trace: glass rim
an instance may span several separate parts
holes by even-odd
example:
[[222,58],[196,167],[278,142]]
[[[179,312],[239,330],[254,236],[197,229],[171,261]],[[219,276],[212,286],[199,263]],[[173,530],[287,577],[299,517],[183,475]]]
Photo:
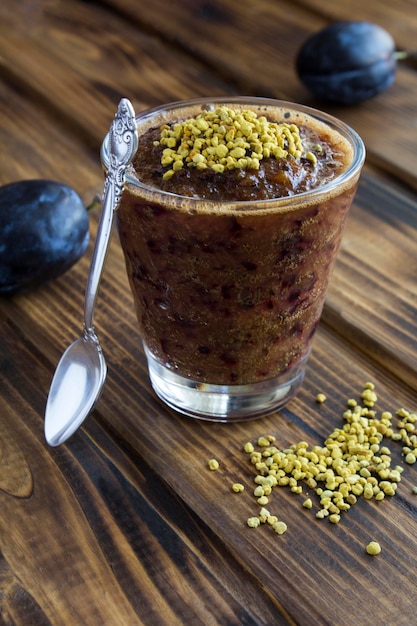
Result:
[[[271,108],[285,108],[311,116],[336,131],[350,143],[353,153],[352,161],[344,171],[326,184],[303,192],[277,198],[246,200],[232,200],[222,201],[181,195],[154,187],[143,183],[137,176],[132,165],[126,169],[125,180],[127,185],[132,185],[143,190],[150,201],[160,202],[164,199],[167,204],[172,205],[180,204],[183,209],[191,209],[195,206],[203,204],[208,210],[211,206],[218,212],[227,211],[233,208],[244,210],[255,210],[272,208],[276,211],[281,206],[288,210],[293,209],[300,204],[319,202],[323,196],[328,196],[333,190],[359,174],[365,160],[366,152],[363,141],[357,132],[345,122],[328,113],[306,105],[278,99],[254,96],[217,96],[175,101],[148,108],[136,114],[135,118],[138,125],[142,125],[165,112],[169,112],[176,109],[181,110],[197,106],[206,107],[212,104],[217,106],[224,105],[247,105]],[[102,143],[100,153],[102,166],[106,172],[109,162],[109,133],[107,133]]]

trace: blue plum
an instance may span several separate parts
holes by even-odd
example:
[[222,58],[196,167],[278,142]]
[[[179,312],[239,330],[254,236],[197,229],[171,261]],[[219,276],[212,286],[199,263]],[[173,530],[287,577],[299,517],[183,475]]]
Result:
[[296,72],[303,83],[318,99],[346,105],[353,105],[369,99],[387,89],[394,82],[397,66],[394,40],[388,32],[379,26],[365,21],[342,21],[333,23],[310,37],[301,48],[296,59]]
[[44,180],[27,180],[11,183],[0,187],[0,294],[9,295],[34,288],[60,275],[69,269],[85,253],[89,240],[89,222],[88,213],[79,195],[70,187],[56,182]]

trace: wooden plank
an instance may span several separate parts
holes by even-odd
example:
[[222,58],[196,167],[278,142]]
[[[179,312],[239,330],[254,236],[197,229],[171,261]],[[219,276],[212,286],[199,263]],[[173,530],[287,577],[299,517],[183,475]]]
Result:
[[[415,210],[414,203],[367,178],[363,178],[343,243],[340,257],[327,302],[324,319],[350,337],[360,348],[364,333],[368,339],[366,346],[378,359],[386,358],[394,374],[404,378],[414,387],[416,378],[413,354],[416,348],[414,311],[416,293],[413,280],[415,228],[413,217]],[[101,193],[102,177],[98,161],[98,144],[109,122],[106,112],[102,112],[103,128],[99,129],[99,119],[95,120],[90,129],[97,147],[96,152],[92,151],[88,140],[86,147],[76,141],[86,142],[85,135],[74,135],[74,141],[62,132],[64,122],[59,112],[50,110],[40,98],[35,110],[33,97],[30,101],[15,97],[13,89],[5,93],[1,113],[6,123],[1,129],[3,145],[12,146],[8,153],[3,152],[2,178],[4,182],[20,177],[24,178],[43,176],[59,180],[76,187],[88,203],[96,192]],[[57,287],[57,302],[71,300],[82,311],[82,296],[88,261],[87,256],[72,273],[81,272],[78,290]],[[126,285],[120,251],[116,252],[111,262],[117,265],[117,275],[112,284],[125,306],[130,301],[126,291],[121,296],[119,285]],[[68,324],[64,330],[57,325],[55,332],[63,345],[78,333],[68,313]],[[407,317],[407,328],[398,327],[397,306]],[[59,354],[59,347],[51,356],[53,362]],[[82,124],[88,125],[89,115],[86,119],[81,116]],[[49,66],[50,70],[57,71],[57,66]],[[76,115],[75,109],[71,109],[70,116]],[[93,90],[89,97],[97,99]],[[375,196],[380,199],[373,207]],[[33,110],[37,111],[35,124]],[[91,230],[94,236],[94,219]],[[79,80],[71,74],[71,80]],[[61,313],[57,304],[57,316]]]
[[[50,108],[39,98],[24,90],[22,95],[21,90],[14,85],[4,81],[1,86],[0,111],[0,140],[3,147],[0,153],[0,185],[19,180],[40,178],[56,180],[75,188],[83,198],[86,204],[90,204],[97,192],[101,190],[103,175],[99,160],[99,146],[92,147],[83,143],[85,134],[82,139],[74,132],[68,132],[66,124],[58,113]],[[111,117],[107,116],[106,124],[110,127]],[[103,135],[107,126],[103,126]]]
[[92,419],[88,438],[80,433],[70,446],[52,450],[43,442],[44,384],[51,374],[44,356],[18,326],[2,324],[0,336],[0,393],[2,400],[0,478],[0,501],[1,509],[0,538],[2,573],[0,581],[0,611],[5,622],[23,626],[30,624],[71,624],[75,620],[82,625],[114,624],[137,626],[155,621],[162,626],[174,626],[186,623],[274,624],[283,625],[292,623],[278,603],[269,597],[246,568],[235,561],[210,528],[201,525],[198,518],[147,465],[140,456],[129,451],[129,457],[112,438]]
[[[95,414],[65,447],[47,453],[42,438],[44,404],[54,364],[67,343],[79,332],[83,290],[88,262],[85,258],[63,277],[37,291],[2,302],[1,365],[3,369],[1,396],[7,400],[5,440],[13,460],[23,454],[33,476],[54,475],[54,484],[37,491],[41,498],[26,505],[3,495],[2,509],[6,519],[43,519],[27,547],[22,522],[11,537],[3,528],[2,540],[14,590],[28,594],[30,609],[52,618],[55,610],[64,615],[75,605],[85,623],[102,619],[101,589],[115,584],[107,563],[117,564],[116,572],[141,580],[139,591],[129,579],[127,598],[113,591],[111,609],[139,610],[135,602],[143,593],[143,554],[125,543],[126,526],[143,529],[143,522],[132,513],[137,490],[117,505],[123,512],[120,522],[107,518],[110,501],[93,477],[102,475],[111,487],[114,458],[134,485],[156,484],[149,474],[142,479],[116,449],[109,451],[110,466],[101,466],[102,450],[111,445],[99,431],[95,419],[110,426],[119,441],[129,441],[129,456],[135,448],[134,464],[142,457],[216,535],[238,562],[263,584],[267,594],[280,599],[281,607],[270,605],[260,596],[257,604],[266,612],[265,623],[286,623],[283,615],[297,605],[297,620],[320,625],[324,614],[334,624],[343,609],[360,624],[371,624],[376,610],[383,610],[388,622],[407,625],[414,614],[412,560],[416,511],[410,490],[416,480],[415,469],[408,467],[396,497],[379,504],[362,501],[336,527],[316,520],[301,505],[301,498],[280,489],[271,504],[290,528],[284,537],[246,528],[246,518],[258,511],[251,492],[252,471],[241,445],[263,433],[276,434],[280,448],[304,439],[314,446],[342,422],[341,416],[347,397],[357,396],[365,379],[375,380],[381,400],[380,408],[394,411],[403,405],[413,409],[417,404],[417,395],[372,362],[365,353],[353,349],[321,326],[302,393],[287,409],[261,421],[232,425],[204,424],[175,415],[158,403],[150,389],[119,247],[113,242],[97,313],[98,329],[109,366],[108,380]],[[88,585],[79,596],[62,598],[56,588],[44,587],[56,602],[55,609],[32,582],[31,559],[22,560],[12,547],[25,546],[45,580],[50,580],[51,563],[67,556],[74,583]],[[76,518],[66,544],[53,546],[40,563],[35,546],[48,540],[44,532],[53,526],[49,511],[51,494],[70,521]],[[398,224],[392,223],[392,212],[385,208],[387,241],[399,237],[400,265],[408,259],[414,222],[411,206],[398,214]],[[189,615],[197,599],[192,588],[180,601],[177,593],[168,608],[162,595],[155,604],[168,625]],[[236,587],[231,591],[227,569],[223,580],[205,592],[206,603],[219,592],[230,604],[229,593],[236,594],[242,608],[252,591],[251,586],[236,590],[242,573],[236,570]],[[376,254],[379,241],[372,237],[373,223],[357,214],[362,243],[346,239],[347,248],[360,258],[361,245]],[[380,541],[385,555],[374,564],[379,574],[375,582],[364,547],[371,538]],[[373,587],[372,599],[356,598],[354,607],[344,588],[353,582],[361,588]],[[87,502],[95,501],[99,492],[99,517],[86,525],[79,520],[88,510]],[[170,563],[167,572],[181,586],[188,580],[190,557],[186,574]],[[363,280],[368,298],[369,272],[374,277],[375,270],[358,263],[359,283]],[[403,605],[400,618],[396,607],[397,592],[389,582],[395,577],[402,590]],[[247,488],[242,497],[229,491],[232,480],[244,482]],[[209,473],[205,464],[213,456],[221,461],[221,472]],[[318,409],[313,399],[318,390],[327,393],[330,401]],[[145,592],[153,594],[159,578],[150,577],[148,564]],[[219,547],[214,545],[213,560],[204,561],[210,571],[216,571]],[[229,609],[221,602],[222,618],[240,615],[238,607]],[[412,281],[411,268],[400,291],[403,297]],[[163,538],[169,529],[151,516]],[[23,608],[9,599],[7,609],[16,613]],[[167,564],[156,548],[152,563]],[[156,506],[169,495],[158,489]],[[85,491],[80,491],[85,476],[93,476]],[[91,541],[91,532],[104,543],[106,549]],[[207,588],[207,581],[196,578],[196,588]],[[175,521],[175,529],[188,527],[188,521]],[[207,619],[199,598],[197,614]],[[399,448],[393,448],[393,456],[400,462]],[[84,554],[84,542],[89,542],[90,550]],[[232,558],[225,552],[222,563]],[[90,611],[84,612],[88,597]]]
[[[261,434],[273,432],[282,448],[301,440],[319,444],[341,420],[346,398],[358,395],[364,380],[375,380],[381,400],[380,409],[416,408],[417,398],[403,383],[390,377],[384,357],[380,367],[363,351],[352,348],[321,326],[302,393],[287,409],[260,422],[233,425],[203,424],[172,414],[156,400],[150,388],[119,246],[113,242],[97,310],[98,330],[109,367],[108,381],[94,417],[114,430],[118,441],[129,441],[129,455],[133,448],[213,531],[242,566],[282,603],[282,607],[267,605],[265,623],[275,623],[298,605],[298,620],[319,625],[324,614],[335,624],[342,608],[362,624],[371,624],[376,610],[383,610],[389,622],[406,625],[414,615],[412,561],[416,509],[410,491],[416,480],[415,468],[408,468],[396,497],[379,504],[362,501],[336,527],[314,519],[301,505],[301,498],[283,490],[274,494],[273,507],[290,527],[282,539],[262,528],[258,534],[245,526],[247,517],[258,512],[251,490],[252,472],[241,445]],[[47,454],[42,440],[43,408],[54,365],[67,343],[80,333],[83,292],[89,259],[85,258],[64,276],[35,292],[1,302],[3,387],[0,395],[7,400],[7,445],[24,451],[25,459],[38,459],[31,474],[52,473],[52,461],[62,470],[49,490],[57,501],[64,490],[62,507],[69,519],[78,519],[69,537],[78,543],[53,547],[54,562],[69,550],[77,571],[75,581],[92,580],[78,600],[85,606],[85,598],[94,598],[89,614],[101,618],[103,609],[97,608],[99,590],[113,581],[107,566],[89,552],[86,559],[81,548],[93,532],[96,537],[103,525],[82,525],[77,516],[86,509],[86,499],[95,501],[97,486],[90,483],[83,499],[78,486],[93,469],[100,475],[109,476],[95,451],[93,467],[90,451],[107,447],[92,417],[65,447]],[[340,258],[342,265],[336,268],[333,310],[345,321],[336,327],[340,334],[352,329],[361,339],[373,332],[381,345],[386,335],[393,341],[401,331],[389,312],[396,309],[390,298],[399,298],[406,312],[414,292],[412,256],[415,215],[413,205],[364,179],[365,188],[353,210],[353,229],[349,223]],[[31,608],[53,616],[53,610],[31,583],[30,559],[25,564],[10,546],[27,544],[20,523],[12,542],[3,535],[7,561],[31,599]],[[142,566],[127,545],[122,558],[114,547],[105,556],[142,581]],[[47,541],[42,530],[52,523],[42,499],[24,509],[27,521],[39,515],[45,524],[37,529],[36,541]],[[385,555],[377,561],[377,583],[363,547],[371,538],[380,541]],[[353,606],[344,589],[354,581],[361,589],[372,585],[374,596],[366,601],[360,596]],[[105,512],[109,500],[103,500],[100,523],[109,525],[114,544],[125,541]],[[181,617],[189,616],[194,590],[171,608]],[[80,179],[90,184],[91,171],[81,174],[82,165],[90,163],[91,156],[71,145],[80,158]],[[8,499],[3,508],[7,518],[20,519],[22,507]],[[396,607],[396,591],[389,582],[395,577],[402,590],[403,605],[400,619]],[[62,615],[75,600],[59,598],[57,590],[51,590]],[[215,455],[221,462],[220,473],[208,473],[206,461]],[[242,497],[229,491],[234,480],[244,481],[247,489]],[[389,325],[371,300],[376,296],[384,299]],[[327,393],[330,401],[319,409],[313,400],[318,390]],[[157,608],[168,624],[173,617],[161,597]],[[182,584],[185,576],[170,564],[169,573]],[[145,484],[129,465],[129,482]],[[116,594],[114,602],[119,608],[133,602]],[[44,165],[60,173],[63,163],[50,161]],[[23,137],[15,149],[19,155],[25,140],[32,142],[37,136]],[[42,576],[48,577],[47,556],[39,565]],[[360,306],[363,312],[346,321],[345,301],[351,317]],[[399,280],[387,282],[381,276],[391,272]],[[129,523],[142,528],[141,519],[129,516]],[[229,588],[226,577],[213,594]],[[384,234],[385,250],[380,246],[377,227]],[[378,209],[368,203],[379,192]],[[157,581],[150,579],[145,588],[151,593]],[[117,449],[108,453],[122,464]],[[355,291],[351,286],[352,265],[355,270]],[[214,558],[206,563],[211,571],[216,570]],[[370,292],[371,280],[377,281],[379,288]],[[399,448],[393,448],[393,455],[400,462]],[[52,126],[51,141],[60,132]],[[245,606],[245,592],[237,598]],[[158,502],[168,496],[159,491]],[[79,609],[86,624],[90,618]],[[18,611],[18,605],[8,605],[10,610]],[[65,168],[70,168],[71,160],[65,159]],[[103,585],[95,586],[98,575]],[[11,458],[20,458],[14,449]],[[323,571],[315,564],[324,562]],[[383,274],[376,271],[382,263]],[[175,525],[184,528],[184,520]],[[205,580],[195,584],[205,587]]]
[[[362,197],[367,206],[365,210],[353,209],[338,265],[325,310],[325,319],[352,337],[358,336],[356,343],[361,344],[363,332],[375,342],[369,341],[367,346],[380,360],[384,354],[389,356],[388,361],[396,375],[403,376],[414,386],[414,362],[412,356],[415,349],[415,324],[413,314],[415,288],[406,271],[413,267],[414,228],[412,220],[415,204],[364,177],[355,206],[360,205]],[[90,129],[97,147],[95,159],[87,141],[88,163],[86,167],[81,154],[68,160],[67,155],[74,151],[76,143],[67,138],[61,139],[62,120],[58,111],[52,112],[46,106],[44,112],[39,107],[35,123],[33,123],[33,98],[29,104],[20,99],[13,103],[11,89],[4,101],[3,115],[9,130],[2,126],[3,145],[13,145],[14,149],[7,154],[2,171],[6,183],[13,170],[23,177],[49,174],[70,184],[74,180],[87,182],[77,183],[78,190],[85,195],[87,202],[94,192],[101,191],[102,179],[97,158],[99,138],[106,131],[98,129],[99,124],[96,120]],[[408,324],[407,329],[399,330],[395,309],[398,305],[407,316]],[[120,253],[116,254],[118,271],[123,276],[123,264]],[[82,289],[78,294],[71,295],[81,311]],[[372,296],[369,287],[369,272],[375,275]],[[79,269],[86,275],[87,259],[82,261]],[[377,195],[380,199],[377,207],[372,207],[372,200]],[[121,279],[118,275],[113,285],[116,289]],[[67,298],[65,290],[60,290],[59,297]],[[87,128],[89,118],[80,117]],[[401,233],[403,219],[405,223],[406,232]],[[51,65],[49,70],[57,72],[57,66]],[[16,115],[10,115],[10,102]],[[390,214],[399,216],[393,223]],[[355,282],[352,286],[352,272],[355,272]],[[45,106],[44,100],[38,99],[40,106]],[[39,147],[38,153],[34,151],[33,144]],[[361,191],[371,188],[370,194]],[[75,108],[68,115],[76,115]],[[50,126],[51,136],[45,131]],[[31,52],[35,58],[36,46]],[[70,75],[71,80],[77,80],[74,76]],[[97,97],[91,92],[91,98]],[[88,197],[83,186],[88,190]]]
[[[406,467],[396,496],[380,502],[361,500],[333,526],[302,507],[302,497],[283,489],[275,490],[270,505],[288,525],[288,532],[280,538],[267,527],[248,529],[245,519],[259,510],[252,493],[253,468],[241,449],[245,442],[267,432],[276,435],[279,448],[304,440],[319,444],[342,420],[347,397],[357,397],[365,380],[375,380],[379,397],[378,409],[417,408],[415,365],[415,203],[364,176],[350,219],[339,259],[303,389],[288,408],[261,421],[233,425],[205,424],[173,414],[157,401],[150,388],[118,241],[113,241],[98,304],[97,327],[109,366],[108,380],[97,409],[67,445],[55,450],[47,449],[42,436],[44,404],[54,366],[64,347],[80,332],[84,288],[88,267],[88,255],[65,275],[33,293],[0,300],[0,394],[3,399],[2,446],[0,489],[3,522],[0,526],[2,557],[2,610],[16,624],[76,619],[86,625],[126,619],[126,624],[140,624],[145,613],[160,624],[221,622],[230,624],[343,623],[373,624],[376,614],[399,626],[413,624],[415,612],[415,525],[417,513],[412,487],[416,484],[416,468],[404,465],[400,445],[388,442],[394,459]],[[63,30],[56,19],[53,30],[57,52],[62,38],[71,43],[75,58],[67,62],[50,52],[50,38],[39,43],[37,31],[20,49],[33,59],[17,60],[13,72],[4,64],[2,141],[8,148],[6,170],[0,169],[4,181],[45,172],[75,185],[86,199],[103,184],[96,150],[114,112],[112,78],[107,83],[91,48],[72,33],[67,12]],[[371,538],[380,542],[384,550],[376,560],[365,555],[364,547]],[[194,66],[198,84],[183,87],[180,75],[167,88],[167,97],[176,84],[183,94],[198,88],[199,61]],[[220,462],[219,472],[207,471],[207,459],[216,456]],[[243,494],[232,494],[230,486],[236,479],[246,484]],[[327,393],[329,400],[319,407],[314,400],[317,391]],[[96,109],[78,112],[85,95],[89,107],[100,101]],[[64,542],[57,539],[57,519],[67,535]],[[372,590],[372,594],[347,594],[346,588]],[[48,151],[68,130],[57,153]],[[39,70],[39,85],[33,75],[39,62],[47,65]],[[83,75],[81,59],[92,57]],[[35,31],[43,28],[43,16],[38,16]],[[6,49],[18,53],[18,43]],[[152,84],[162,84],[161,73]],[[93,234],[97,213],[92,214]],[[152,100],[152,86],[146,92]]]
[[[373,379],[382,393],[382,408],[396,409],[399,403],[415,406],[416,399],[402,394],[402,388],[391,381],[385,386],[384,375],[355,353],[345,352],[345,345],[319,333],[303,393],[285,411],[258,422],[235,425],[202,424],[170,413],[153,398],[143,371],[143,359],[134,350],[129,363],[136,362],[136,368],[123,369],[122,362],[115,363],[116,378],[110,381],[98,411],[150,462],[158,466],[158,471],[222,539],[235,555],[248,564],[255,575],[286,607],[299,606],[297,618],[302,623],[322,624],[320,615],[326,615],[330,623],[336,623],[341,611],[348,610],[358,623],[371,624],[375,610],[383,610],[388,620],[401,619],[405,625],[412,615],[414,576],[409,577],[414,539],[412,527],[415,510],[410,489],[416,480],[414,467],[407,471],[397,498],[384,503],[385,508],[361,502],[357,508],[348,512],[341,525],[336,528],[326,523],[321,525],[303,511],[301,499],[288,492],[281,491],[273,496],[269,508],[289,524],[289,531],[282,542],[265,528],[257,535],[246,527],[246,517],[257,513],[257,506],[252,496],[251,481],[252,472],[242,451],[245,442],[262,434],[275,434],[280,448],[306,439],[311,445],[319,442],[339,423],[346,398],[357,395],[358,380]],[[358,598],[354,607],[345,592],[346,586],[354,583],[365,589],[371,584],[372,574],[363,548],[370,539],[377,539],[387,552],[383,563],[379,563],[377,580],[372,579],[373,599]],[[402,563],[405,587],[401,587],[404,613],[399,619],[395,603],[396,592],[389,582],[397,573],[398,560]],[[313,400],[317,389],[326,392],[331,400],[320,413]],[[235,480],[245,483],[246,493],[241,499],[229,490]],[[206,462],[213,456],[220,461],[221,471],[214,474],[207,471]],[[120,393],[121,384],[126,386],[122,400]],[[138,414],[137,406],[143,406],[143,411]],[[391,553],[390,545],[399,544]]]
[[[0,70],[5,81],[17,88],[22,89],[51,112],[54,117],[60,117],[75,134],[83,136],[86,143],[98,150],[121,97],[129,97],[137,111],[150,106],[174,99],[184,99],[212,94],[220,95],[231,91],[227,84],[206,69],[198,62],[179,52],[174,53],[157,39],[141,33],[120,18],[90,5],[71,1],[60,6],[50,5],[39,17],[36,28],[26,37],[15,37],[13,28],[15,16],[11,6],[7,15],[7,34],[0,42]],[[111,37],[107,31],[111,21]]]
[[[377,537],[384,547],[392,542],[393,535],[400,541],[399,558],[406,569],[412,547],[411,538],[404,529],[412,527],[412,504],[410,497],[413,474],[403,484],[400,498],[383,507],[364,509],[364,502],[348,516],[342,530],[318,526],[308,518],[299,518],[304,512],[291,495],[278,493],[277,507],[283,518],[294,525],[286,541],[279,544],[263,532],[259,543],[245,526],[246,517],[256,511],[250,496],[250,472],[240,448],[245,441],[265,432],[277,433],[282,447],[306,438],[312,443],[320,442],[339,421],[343,400],[357,393],[359,382],[371,378],[382,384],[384,407],[395,409],[401,404],[414,407],[417,399],[401,385],[386,378],[386,373],[377,369],[362,353],[352,352],[330,335],[320,330],[304,391],[288,410],[258,423],[226,427],[219,425],[204,425],[172,415],[156,401],[149,387],[143,355],[136,341],[136,323],[130,301],[120,250],[114,241],[105,277],[97,314],[99,332],[109,365],[108,382],[96,416],[105,421],[136,448],[147,461],[221,538],[239,561],[249,560],[252,573],[289,608],[303,597],[306,614],[299,617],[320,624],[320,611],[326,610],[331,619],[335,619],[345,599],[339,595],[346,579],[354,575],[362,586],[370,584],[362,550],[367,539]],[[18,407],[9,416],[11,425],[25,415],[34,420],[34,436],[37,442],[41,439],[43,405],[54,363],[64,347],[79,331],[77,322],[82,310],[82,295],[88,260],[84,259],[63,277],[40,290],[2,303],[3,314],[13,322],[12,335],[18,333],[27,346],[23,352],[15,344],[1,350],[8,373],[4,380],[14,380],[15,392],[10,396],[9,388],[1,395]],[[411,210],[405,208],[398,215],[398,224],[387,223],[387,242],[399,236],[400,264],[408,260],[414,221]],[[328,553],[336,554],[335,560],[325,567],[332,582],[330,606],[316,605],[316,599],[325,582],[303,561],[298,561],[299,555],[308,554],[312,560],[325,560]],[[372,251],[371,261],[378,247],[378,241],[371,237],[374,227],[367,217],[359,214],[357,232],[363,240],[348,239],[345,246],[360,258],[361,247]],[[375,597],[384,596],[384,612],[392,619],[393,594],[383,583],[394,576],[395,562],[389,553],[379,570],[381,578]],[[243,478],[247,481],[248,496],[242,501],[229,492],[229,481]],[[358,290],[368,297],[368,279],[376,270],[359,264]],[[223,475],[204,474],[206,460],[216,455],[224,466]],[[319,389],[331,396],[331,403],[319,413],[312,400]],[[361,604],[355,608],[355,615],[361,623],[367,623],[376,607],[370,603],[369,610]],[[25,369],[23,364],[30,360],[30,354],[38,355],[47,366]],[[18,372],[35,371],[36,392],[31,381]],[[97,436],[89,419],[85,430],[94,441]],[[400,292],[404,295],[412,280],[411,269]],[[69,448],[80,446],[81,435],[76,435]],[[301,566],[288,572],[286,564],[295,561]],[[404,607],[404,619],[409,619],[411,607]],[[402,586],[409,573],[404,571],[399,577]],[[402,530],[392,526],[392,519],[398,520]],[[407,586],[403,586],[405,597],[413,592]],[[26,395],[24,401],[18,399],[17,390]],[[89,594],[96,594],[95,588],[88,587]],[[361,279],[366,289],[359,289]],[[16,435],[22,439],[20,426]],[[385,256],[381,250],[378,262]]]
[[417,287],[415,278],[417,270],[416,249],[417,205],[415,201],[370,176],[364,175],[362,179],[350,214],[324,310],[323,320],[343,335],[360,350],[365,351],[391,372],[417,390],[417,365],[415,357],[417,349],[417,321],[415,312],[417,304]]
[[[388,378],[385,372],[321,327],[319,331],[302,393],[285,410],[259,421],[231,425],[207,424],[175,415],[157,401],[150,389],[142,353],[135,341],[133,314],[124,310],[123,333],[120,325],[117,293],[106,289],[106,302],[100,316],[107,321],[100,333],[109,366],[108,382],[95,413],[96,418],[110,425],[171,487],[212,530],[235,556],[282,604],[287,611],[298,605],[298,621],[321,625],[321,616],[326,615],[331,623],[336,623],[341,611],[348,611],[360,624],[370,624],[378,607],[392,624],[407,624],[414,614],[412,563],[416,509],[411,489],[416,480],[416,468],[406,468],[397,496],[381,503],[361,501],[346,513],[338,527],[314,518],[314,511],[302,509],[303,498],[281,488],[274,493],[269,508],[289,525],[287,534],[280,538],[267,528],[251,530],[246,525],[247,517],[257,514],[258,506],[252,494],[253,469],[242,449],[244,443],[264,434],[274,434],[281,449],[304,439],[311,445],[320,444],[336,425],[340,427],[347,398],[358,396],[366,379],[375,380],[380,398],[378,409],[394,410],[404,405],[413,409],[417,404],[417,396],[397,381]],[[53,337],[54,319],[37,318],[32,321],[30,336],[10,307],[9,339],[2,338],[2,350],[7,362],[13,353],[13,369],[8,375],[2,397],[8,398],[10,423],[20,422],[14,441],[24,441],[27,427],[32,433],[30,439],[38,447],[41,436],[43,397],[50,377],[44,363],[43,332]],[[77,433],[66,446],[48,455],[42,454],[38,462],[59,463],[74,492],[77,484],[77,464],[66,457],[78,455],[84,440],[83,433]],[[371,540],[378,540],[383,547],[384,555],[375,565],[379,575],[374,579],[364,547]],[[354,606],[344,590],[353,583],[364,589],[372,583],[373,594],[370,598],[356,597]],[[94,422],[90,417],[83,431],[94,441],[97,437]],[[213,456],[220,461],[221,469],[214,473],[207,470],[207,460]],[[38,355],[38,366],[30,372],[23,365],[31,354]],[[318,390],[326,393],[330,400],[319,408],[314,399]],[[246,489],[243,494],[232,494],[231,485],[234,481],[244,482]],[[402,612],[399,618],[395,601],[399,584],[403,600]],[[64,511],[77,510],[76,502],[66,503],[69,493],[60,504]],[[388,443],[396,463],[400,461],[400,446]],[[81,465],[85,465],[92,451],[89,445]],[[94,500],[86,491],[80,502]],[[50,288],[44,288],[44,299],[51,297]],[[18,350],[14,337],[21,335]],[[57,483],[56,497],[58,503],[60,490]],[[26,415],[26,427],[19,421]],[[391,583],[394,576],[397,582],[394,589]],[[13,509],[15,519],[19,509]],[[21,317],[24,304],[19,307]]]

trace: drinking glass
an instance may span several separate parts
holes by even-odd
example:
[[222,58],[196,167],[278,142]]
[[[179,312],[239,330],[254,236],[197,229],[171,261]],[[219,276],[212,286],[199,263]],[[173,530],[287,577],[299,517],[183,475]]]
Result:
[[[345,150],[346,168],[340,175],[313,189],[293,195],[268,199],[214,201],[175,194],[175,176],[170,192],[142,183],[132,166],[126,177],[127,182],[117,214],[117,226],[148,366],[151,384],[157,395],[170,407],[184,414],[206,420],[228,422],[259,417],[281,408],[296,394],[302,383],[314,335],[318,325],[349,208],[355,193],[365,154],[363,142],[354,130],[328,114],[297,104],[255,97],[201,99],[173,103],[142,112],[136,116],[139,139],[148,129],[193,117],[202,111],[224,106],[238,110],[249,109],[274,121],[309,125],[324,124],[338,149]],[[108,136],[102,145],[102,162],[108,164]]]

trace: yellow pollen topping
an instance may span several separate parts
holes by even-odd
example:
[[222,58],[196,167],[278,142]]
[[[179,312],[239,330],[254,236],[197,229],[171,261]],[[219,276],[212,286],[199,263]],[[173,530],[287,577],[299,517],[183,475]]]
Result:
[[[160,128],[160,141],[155,143],[164,147],[160,163],[165,166],[174,165],[163,174],[165,179],[171,178],[175,172],[187,166],[202,169],[210,168],[216,172],[239,168],[259,170],[259,161],[267,157],[283,158],[300,158],[304,153],[298,126],[294,124],[272,122],[250,110],[235,110],[222,105],[214,110],[205,110],[195,117],[170,126],[166,124]],[[314,164],[318,159],[309,151],[305,157]]]

